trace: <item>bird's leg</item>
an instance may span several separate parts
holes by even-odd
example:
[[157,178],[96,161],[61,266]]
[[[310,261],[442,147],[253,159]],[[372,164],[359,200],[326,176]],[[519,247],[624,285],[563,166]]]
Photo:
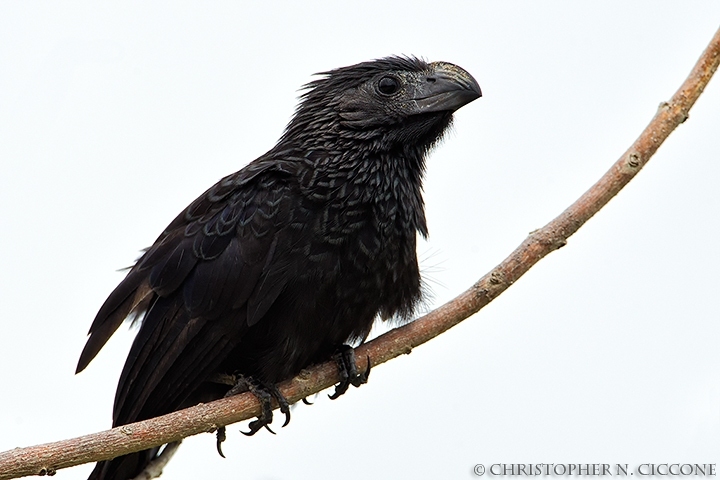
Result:
[[369,357],[367,357],[367,365],[364,373],[359,373],[356,361],[354,348],[348,345],[342,345],[337,353],[333,357],[337,364],[341,379],[339,384],[336,385],[334,393],[328,397],[335,400],[346,392],[350,385],[357,387],[367,382],[371,368],[371,363]]
[[[245,382],[244,376],[232,376],[234,384],[225,394],[222,398],[225,398],[245,392],[249,390]],[[222,450],[222,444],[226,439],[226,426],[220,426],[216,432],[216,446],[218,454],[223,458],[226,458]]]
[[[218,374],[212,379],[215,383],[228,384],[232,386],[225,394],[222,398],[225,398],[249,391],[247,380],[241,375],[234,375]],[[226,426],[220,426],[216,432],[216,446],[218,454],[223,458],[226,458],[222,450],[222,444],[226,439]]]

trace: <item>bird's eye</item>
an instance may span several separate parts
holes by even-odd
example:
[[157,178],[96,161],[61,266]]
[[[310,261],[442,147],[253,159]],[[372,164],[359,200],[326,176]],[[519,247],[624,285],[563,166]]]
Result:
[[378,83],[377,88],[380,93],[384,95],[391,95],[395,93],[399,90],[400,86],[399,82],[396,78],[388,76],[384,76]]

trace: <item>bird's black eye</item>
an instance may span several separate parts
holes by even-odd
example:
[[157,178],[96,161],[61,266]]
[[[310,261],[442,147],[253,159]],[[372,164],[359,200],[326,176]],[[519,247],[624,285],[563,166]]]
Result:
[[395,93],[399,90],[400,86],[399,81],[395,78],[390,76],[386,76],[381,78],[377,85],[377,88],[380,93],[384,95],[391,95]]

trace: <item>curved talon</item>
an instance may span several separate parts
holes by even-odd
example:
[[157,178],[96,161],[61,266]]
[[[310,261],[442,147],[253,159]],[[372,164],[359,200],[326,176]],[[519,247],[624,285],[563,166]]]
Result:
[[[283,428],[287,426],[289,424],[290,420],[290,414],[289,410],[286,412],[283,412],[284,414],[285,413],[285,421],[282,426],[281,428]],[[282,413],[282,409],[281,411]]]
[[269,418],[265,415],[267,412],[263,407],[263,413],[254,420],[249,423],[249,431],[247,432],[241,431],[241,433],[247,436],[253,436],[264,427],[271,433],[274,434],[276,433],[268,426],[272,421],[272,414]]
[[226,458],[222,450],[222,444],[226,439],[226,430],[224,426],[223,427],[219,427],[216,432],[216,446],[218,454],[223,458]]
[[275,398],[278,403],[280,412],[285,415],[285,420],[281,428],[283,428],[289,424],[291,417],[289,404],[286,398],[282,394],[277,387],[273,384],[270,389],[271,395]]
[[348,390],[349,382],[345,380],[339,383],[339,384],[335,386],[335,390],[333,394],[329,394],[328,397],[332,400],[334,400],[338,398],[342,395]]
[[247,436],[252,436],[259,431],[262,427],[262,425],[257,425],[255,424],[259,421],[255,420],[249,424],[250,431],[246,432],[242,431],[239,432]]
[[303,396],[302,401],[305,405],[313,405],[313,403],[309,401],[308,401],[306,397],[304,397]]

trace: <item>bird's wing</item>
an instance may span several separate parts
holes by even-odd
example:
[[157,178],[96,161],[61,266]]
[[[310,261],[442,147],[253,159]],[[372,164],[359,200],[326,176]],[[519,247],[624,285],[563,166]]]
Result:
[[296,203],[298,192],[291,179],[287,163],[261,160],[219,182],[195,201],[175,219],[141,258],[102,306],[90,330],[90,337],[80,359],[78,371],[84,368],[133,309],[144,315],[120,379],[115,401],[114,424],[122,424],[174,409],[214,371],[237,343],[247,327],[262,318],[285,286],[288,264],[279,253],[293,249],[287,244],[296,243],[290,225],[298,222]]

